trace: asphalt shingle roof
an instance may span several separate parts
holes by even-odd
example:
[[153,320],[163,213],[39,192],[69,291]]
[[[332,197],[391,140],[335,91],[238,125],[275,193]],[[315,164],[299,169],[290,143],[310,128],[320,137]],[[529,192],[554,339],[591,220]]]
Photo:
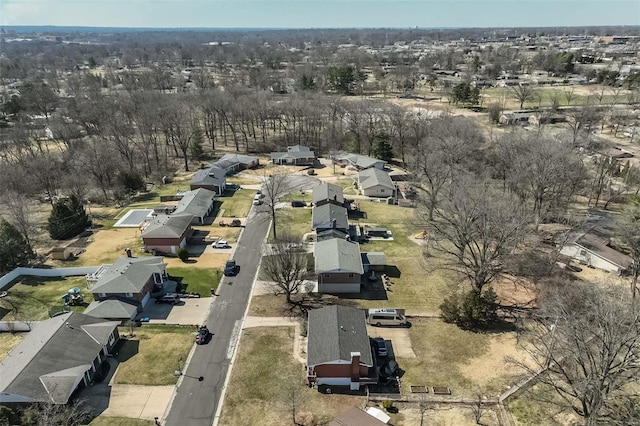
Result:
[[207,215],[215,197],[216,193],[207,189],[199,188],[192,191],[188,191],[178,203],[174,214],[187,213],[197,217],[203,217]]
[[312,229],[316,230],[319,227],[332,227],[332,221],[336,219],[336,228],[341,229],[348,229],[348,219],[347,208],[329,203],[319,206],[314,206],[312,213]]
[[122,257],[116,260],[98,280],[91,289],[91,293],[139,293],[154,273],[164,273],[166,266],[163,262],[163,258],[159,256],[134,258]]
[[32,330],[25,337],[7,356],[0,364],[0,402],[3,402],[3,393],[20,396],[32,401],[66,403],[85,371],[89,369],[93,361],[118,325],[118,321],[107,321],[78,313],[72,312],[33,324]]
[[328,183],[322,183],[322,184],[313,188],[312,196],[312,200],[313,204],[323,201],[327,200],[336,202],[341,205],[344,203],[343,189],[340,186]]
[[367,189],[376,186],[382,186],[391,189],[395,189],[393,182],[389,175],[385,172],[381,170],[374,168],[369,168],[358,173],[358,180],[360,185],[363,189]]
[[316,242],[314,249],[315,269],[316,274],[325,273],[338,272],[364,274],[364,272],[359,244],[342,239],[336,238]]
[[365,315],[364,310],[343,306],[334,305],[309,311],[308,316],[308,340],[307,365],[312,366],[337,361],[351,361],[351,352],[360,352],[360,363],[369,366],[373,366],[373,361],[368,333],[367,334]]
[[379,163],[386,163],[385,161],[375,158],[359,154],[348,153],[344,152],[340,152],[335,155],[335,158],[340,161],[346,161],[359,168],[364,169],[372,167]]
[[109,300],[97,301],[93,301],[85,310],[83,314],[98,318],[107,318],[128,319],[132,318],[137,311],[137,307],[135,304],[127,302],[123,300],[115,299],[107,299]]
[[175,213],[171,215],[160,214],[148,221],[146,226],[141,234],[141,238],[180,238],[185,231],[190,225],[193,219],[193,215],[186,213]]
[[199,185],[216,186],[221,187],[225,185],[226,179],[226,170],[213,166],[205,169],[199,170],[195,173],[190,182],[190,185]]

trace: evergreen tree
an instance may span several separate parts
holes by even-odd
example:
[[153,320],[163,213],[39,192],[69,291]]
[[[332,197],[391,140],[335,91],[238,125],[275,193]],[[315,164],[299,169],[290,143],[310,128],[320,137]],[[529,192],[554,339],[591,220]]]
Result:
[[204,143],[204,139],[202,131],[199,127],[195,127],[193,131],[192,141],[190,148],[192,159],[197,161],[201,160],[204,154],[203,143]]
[[0,241],[3,241],[0,245],[0,273],[5,273],[10,271],[17,267],[27,265],[30,261],[36,257],[30,245],[24,237],[15,227],[3,218],[0,218]]
[[392,160],[393,156],[393,149],[389,141],[388,135],[384,134],[376,135],[376,144],[374,148],[374,156],[379,159],[388,162]]
[[48,230],[52,239],[57,240],[69,239],[79,234],[84,231],[90,222],[83,205],[77,197],[73,196],[66,200],[62,200],[54,204],[52,211],[48,220]]

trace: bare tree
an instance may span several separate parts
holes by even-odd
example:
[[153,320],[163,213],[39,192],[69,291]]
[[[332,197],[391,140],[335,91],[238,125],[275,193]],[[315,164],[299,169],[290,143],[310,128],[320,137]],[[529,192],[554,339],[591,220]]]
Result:
[[532,85],[526,84],[518,84],[518,85],[511,87],[511,93],[514,98],[520,103],[520,109],[524,108],[523,107],[524,103],[534,98],[534,95],[536,91]]
[[298,301],[294,300],[294,295],[297,294],[307,275],[307,254],[303,245],[301,236],[285,233],[277,240],[275,240],[267,246],[265,254],[262,259],[262,270],[267,278],[274,283],[272,290],[275,295],[285,295],[287,303],[292,306],[296,305]]
[[6,208],[9,214],[9,220],[16,228],[25,239],[28,245],[31,246],[30,236],[34,226],[34,220],[32,214],[32,210],[29,204],[29,200],[22,194],[14,192],[4,193],[3,200]]
[[474,419],[477,425],[482,425],[481,419],[485,411],[485,407],[483,405],[483,400],[482,395],[478,394],[475,399],[474,403],[471,407],[474,417]]
[[630,268],[631,270],[631,292],[634,302],[637,292],[637,284],[640,273],[640,206],[634,205],[628,205],[616,221],[615,234],[631,257],[632,261]]
[[627,300],[628,294],[615,286],[582,285],[572,282],[552,288],[541,300],[541,308],[526,325],[527,337],[521,340],[521,347],[529,354],[530,362],[513,361],[551,391],[536,396],[551,404],[569,409],[583,418],[585,425],[595,425],[618,414],[619,403],[631,400],[637,405],[640,399],[628,386],[640,378],[640,310],[637,304],[632,304]]
[[477,182],[474,178],[459,179],[451,185],[445,199],[435,211],[433,224],[435,249],[451,257],[450,267],[469,279],[476,291],[481,292],[484,286],[489,283],[502,273],[503,269],[502,261],[506,255],[512,252],[528,231],[530,219],[523,204],[514,195],[492,188],[490,182]]
[[263,178],[264,197],[262,201],[265,206],[268,207],[272,222],[272,231],[274,240],[278,240],[276,223],[277,219],[277,205],[281,198],[292,189],[288,176],[283,172],[276,172],[269,176],[265,175]]
[[86,424],[92,418],[92,407],[84,400],[77,400],[66,404],[42,403],[35,404],[26,409],[22,416],[32,420],[31,424],[39,426],[61,425],[70,426],[77,426]]

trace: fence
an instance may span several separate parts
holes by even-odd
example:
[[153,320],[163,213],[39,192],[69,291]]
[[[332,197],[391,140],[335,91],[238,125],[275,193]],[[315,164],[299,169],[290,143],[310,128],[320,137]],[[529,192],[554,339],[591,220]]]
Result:
[[94,267],[83,267],[61,268],[54,268],[50,269],[44,268],[19,267],[8,273],[0,279],[0,290],[10,286],[12,282],[21,276],[55,277],[76,276],[81,276],[96,272],[100,266],[96,266]]

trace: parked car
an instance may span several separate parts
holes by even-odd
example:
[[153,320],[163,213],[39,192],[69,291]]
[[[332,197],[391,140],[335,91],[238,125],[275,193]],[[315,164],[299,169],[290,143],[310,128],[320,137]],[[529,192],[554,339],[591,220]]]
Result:
[[210,332],[206,326],[200,326],[198,330],[195,340],[197,345],[198,344],[206,344],[211,336]]
[[256,195],[253,200],[253,205],[260,205],[262,204],[262,200],[260,195]]
[[231,247],[226,240],[219,240],[211,244],[212,248],[217,249],[224,249],[229,248]]
[[306,206],[306,202],[302,200],[294,200],[291,202],[291,206],[295,208],[298,207],[304,207]]
[[260,198],[264,198],[265,196],[262,192],[261,190],[257,190],[256,192],[256,196],[258,196]]
[[240,267],[237,265],[235,260],[230,260],[226,262],[224,270],[224,275],[227,276],[234,276],[238,274]]
[[391,379],[399,375],[400,372],[398,366],[397,362],[393,360],[391,360],[381,368],[380,373],[381,377],[384,379]]
[[178,294],[176,293],[168,293],[158,298],[156,298],[156,303],[167,303],[174,304],[178,303],[180,299]]
[[386,343],[384,339],[380,337],[377,337],[371,340],[375,349],[377,355],[382,357],[386,357],[388,355],[388,351]]

